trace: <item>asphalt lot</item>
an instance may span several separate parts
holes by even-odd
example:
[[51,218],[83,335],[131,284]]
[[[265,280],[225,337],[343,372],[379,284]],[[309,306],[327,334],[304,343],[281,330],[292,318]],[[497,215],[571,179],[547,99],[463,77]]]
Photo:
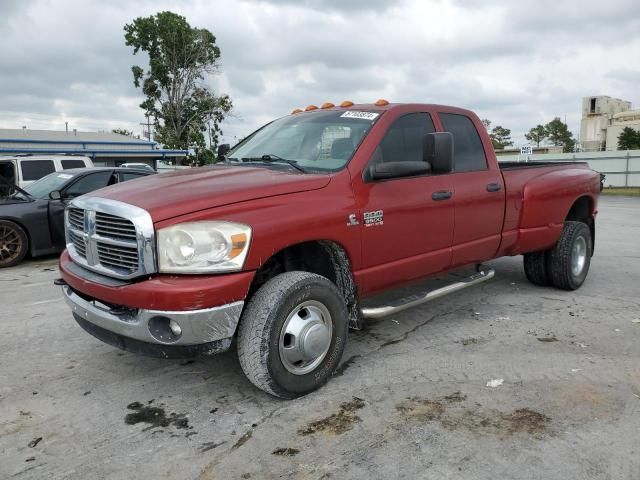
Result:
[[[535,287],[526,282],[520,256],[490,262],[497,272],[495,280],[368,326],[367,330],[351,334],[342,367],[329,384],[314,394],[289,402],[277,400],[255,389],[243,376],[233,350],[217,357],[180,361],[152,359],[121,352],[90,337],[76,325],[52,280],[57,277],[56,259],[36,260],[0,272],[0,478],[39,479],[88,479],[169,478],[184,479],[278,478],[583,479],[640,479],[640,324],[632,321],[640,318],[640,198],[617,197],[601,199],[595,255],[586,284],[575,293]],[[504,384],[491,389],[486,383],[501,378]]]

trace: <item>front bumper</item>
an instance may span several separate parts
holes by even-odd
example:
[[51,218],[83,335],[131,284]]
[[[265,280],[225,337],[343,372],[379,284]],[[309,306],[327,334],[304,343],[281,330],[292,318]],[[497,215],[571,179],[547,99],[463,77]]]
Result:
[[120,336],[150,344],[178,347],[200,345],[231,338],[234,334],[245,302],[239,301],[211,308],[186,311],[174,311],[139,309],[113,308],[99,302],[87,300],[77,293],[67,284],[62,287],[65,300],[72,310],[75,317]]

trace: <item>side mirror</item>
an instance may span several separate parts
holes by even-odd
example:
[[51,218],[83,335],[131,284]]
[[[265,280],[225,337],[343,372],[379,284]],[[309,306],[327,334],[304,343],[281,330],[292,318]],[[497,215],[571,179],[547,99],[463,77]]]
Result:
[[431,167],[429,163],[421,161],[399,161],[395,162],[380,163],[370,166],[370,177],[374,180],[378,180],[402,177],[414,176],[427,174],[431,172]]
[[217,151],[217,155],[218,161],[225,157],[227,153],[231,150],[230,144],[222,144],[218,146]]
[[427,133],[423,138],[423,160],[431,165],[433,173],[440,174],[449,173],[453,171],[453,135],[449,132]]
[[60,200],[62,197],[61,192],[58,190],[54,190],[49,193],[49,199],[54,200]]

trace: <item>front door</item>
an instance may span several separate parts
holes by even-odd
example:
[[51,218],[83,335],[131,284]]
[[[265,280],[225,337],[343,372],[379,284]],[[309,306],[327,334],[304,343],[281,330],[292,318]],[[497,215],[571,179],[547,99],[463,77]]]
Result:
[[[399,285],[447,269],[450,263],[454,216],[453,199],[446,193],[452,191],[451,175],[422,175],[418,176],[375,181],[370,179],[364,180],[362,197],[367,199],[358,218],[362,225],[362,261],[364,268],[361,273],[362,294],[370,294],[393,285]],[[422,145],[424,134],[436,131],[428,113],[413,113],[398,118],[390,127],[369,163],[404,161],[423,161]]]

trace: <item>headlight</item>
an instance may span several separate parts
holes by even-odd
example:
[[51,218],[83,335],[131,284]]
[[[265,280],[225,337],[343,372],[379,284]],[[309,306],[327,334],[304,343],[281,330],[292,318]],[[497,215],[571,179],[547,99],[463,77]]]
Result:
[[219,221],[203,221],[184,223],[158,230],[157,234],[159,271],[163,273],[210,273],[236,271],[241,270],[247,255],[251,234],[251,228],[243,224]]

